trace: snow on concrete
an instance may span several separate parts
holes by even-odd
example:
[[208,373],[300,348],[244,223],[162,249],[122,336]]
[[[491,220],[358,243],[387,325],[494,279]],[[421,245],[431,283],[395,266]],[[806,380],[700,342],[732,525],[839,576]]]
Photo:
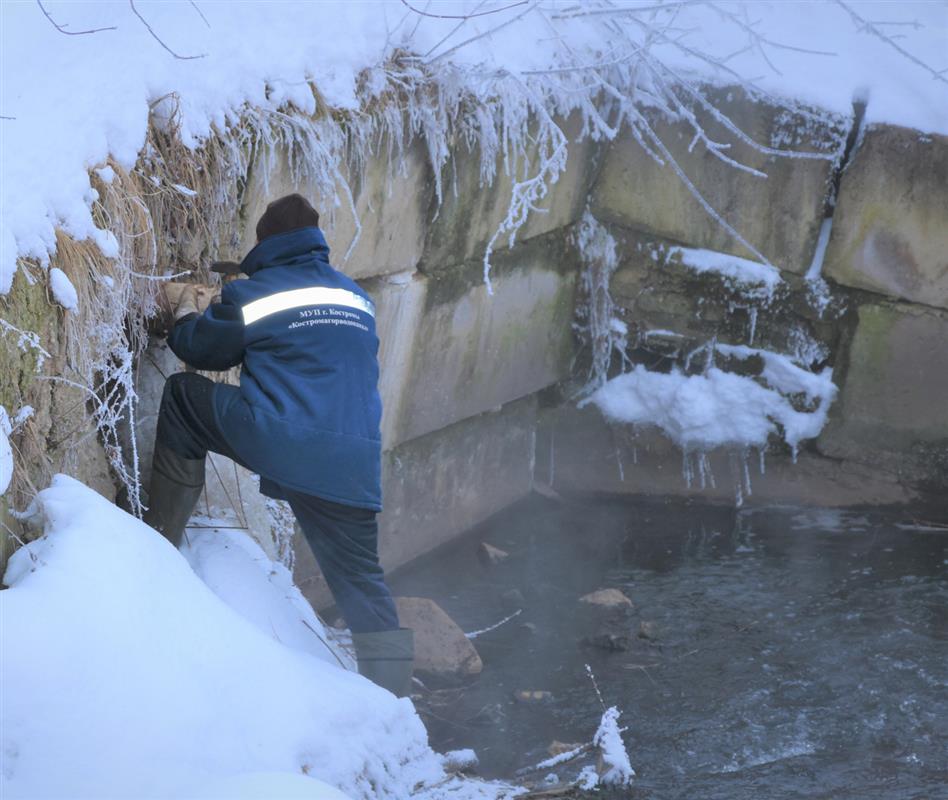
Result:
[[[294,598],[282,609],[277,601],[285,575],[268,585],[264,571],[272,568],[257,549],[220,536],[217,555],[210,540],[192,541],[188,556],[211,583],[210,589],[163,537],[72,478],[60,474],[37,497],[27,516],[44,526],[45,534],[13,554],[3,580],[10,588],[0,593],[2,625],[3,725],[0,734],[0,794],[5,798],[186,798],[336,797],[319,780],[352,798],[440,797],[442,790],[465,800],[510,796],[508,787],[447,777],[409,700],[397,698],[357,675],[332,664],[328,652],[288,634],[287,621],[303,616]],[[243,579],[244,608],[231,608]]]
[[[0,295],[9,291],[17,256],[31,256],[45,263],[55,250],[55,229],[98,243],[107,254],[116,252],[116,241],[95,226],[90,210],[97,195],[88,182],[91,168],[108,180],[107,157],[131,169],[144,143],[150,110],[166,111],[173,95],[182,139],[192,146],[248,108],[277,109],[291,102],[304,113],[315,111],[315,100],[307,82],[314,81],[329,107],[355,109],[386,85],[378,66],[397,49],[415,53],[435,71],[456,67],[451,80],[468,82],[475,91],[504,73],[526,84],[568,64],[622,63],[647,33],[643,19],[655,26],[649,34],[651,53],[684,76],[725,84],[741,79],[770,94],[814,103],[830,111],[849,115],[854,97],[867,101],[866,122],[890,122],[930,132],[948,133],[948,83],[928,70],[944,70],[948,4],[897,0],[851,0],[845,5],[820,1],[686,3],[635,18],[611,15],[609,5],[520,4],[497,0],[443,0],[434,15],[419,15],[402,3],[302,2],[186,3],[62,2],[43,3],[53,20],[69,32],[101,30],[84,35],[63,35],[33,2],[2,2],[0,33],[0,185]],[[655,7],[651,0],[640,0],[623,7]],[[624,41],[613,38],[615,26],[624,27]]]
[[79,307],[78,296],[74,286],[66,274],[60,268],[54,267],[49,270],[49,284],[55,300],[64,308],[71,311],[77,311]]
[[679,259],[682,264],[698,273],[713,273],[739,284],[761,287],[767,298],[772,298],[775,290],[782,280],[778,269],[770,265],[720,252],[703,249],[674,246],[667,251],[668,259]]

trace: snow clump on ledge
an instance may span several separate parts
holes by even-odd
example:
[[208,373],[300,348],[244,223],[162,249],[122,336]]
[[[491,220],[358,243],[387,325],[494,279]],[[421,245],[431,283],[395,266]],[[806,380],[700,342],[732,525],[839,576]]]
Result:
[[720,252],[710,250],[675,246],[668,249],[667,260],[673,261],[677,258],[682,264],[697,273],[715,273],[734,283],[750,286],[759,286],[763,299],[771,300],[777,287],[783,282],[778,269],[770,265]]
[[[796,452],[800,442],[817,436],[825,425],[829,409],[838,392],[829,367],[815,374],[798,366],[786,355],[743,346],[717,345],[716,352],[742,360],[758,355],[765,365],[759,379],[730,373],[712,366],[701,375],[688,375],[678,370],[667,373],[649,371],[642,365],[612,379],[580,404],[594,403],[613,422],[657,426],[685,452],[704,452],[725,446],[764,448],[771,434],[777,433],[780,424],[784,441]],[[815,409],[804,412],[793,407],[788,395],[802,395]]]
[[[49,488],[39,493],[26,515],[45,526],[45,536],[19,549],[9,561],[0,598],[4,707],[0,746],[4,754],[0,783],[2,797],[264,798],[376,798],[433,797],[450,786],[452,797],[485,799],[511,795],[511,787],[446,777],[439,756],[428,747],[426,731],[411,704],[310,652],[281,642],[230,607],[203,583],[180,554],[160,535],[72,478],[57,474]],[[258,591],[259,578],[248,583],[247,591]],[[206,551],[200,559],[208,569],[212,561]]]

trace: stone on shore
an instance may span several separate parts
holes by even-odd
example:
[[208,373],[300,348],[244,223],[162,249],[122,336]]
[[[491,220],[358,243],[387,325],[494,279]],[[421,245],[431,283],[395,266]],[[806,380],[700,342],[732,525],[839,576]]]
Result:
[[478,675],[483,667],[481,659],[473,645],[460,628],[440,606],[430,599],[413,597],[400,597],[395,599],[401,626],[414,630],[415,644],[415,670],[423,675],[442,680],[464,679]]

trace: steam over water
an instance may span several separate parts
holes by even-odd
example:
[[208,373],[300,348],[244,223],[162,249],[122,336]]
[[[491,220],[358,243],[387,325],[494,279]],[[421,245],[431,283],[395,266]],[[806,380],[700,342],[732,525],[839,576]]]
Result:
[[[478,681],[467,689],[436,692],[420,702],[436,750],[474,747],[480,756],[482,774],[506,777],[547,757],[550,741],[589,742],[603,713],[583,666],[590,663],[606,703],[621,708],[627,749],[639,777],[629,797],[746,800],[815,797],[857,800],[948,797],[948,529],[921,524],[935,513],[917,509],[843,511],[784,507],[741,511],[680,501],[590,501],[558,503],[533,497],[498,516],[470,536],[394,578],[396,594],[432,596],[467,631],[481,630],[523,606],[522,615],[474,641],[486,665]],[[624,626],[629,649],[611,652],[579,643],[597,630],[577,598],[603,586],[621,589],[635,606]],[[482,540],[511,552],[507,560],[489,569],[478,562],[475,549]],[[544,704],[515,702],[514,691],[548,690],[553,698]],[[554,770],[562,781],[573,780],[584,762],[575,761]],[[642,621],[653,623],[654,639],[637,635]],[[503,594],[517,588],[523,598]]]

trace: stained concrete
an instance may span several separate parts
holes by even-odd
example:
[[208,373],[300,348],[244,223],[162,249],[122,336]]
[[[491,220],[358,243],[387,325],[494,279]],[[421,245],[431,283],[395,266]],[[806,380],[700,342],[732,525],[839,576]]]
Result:
[[[780,269],[801,274],[806,272],[812,258],[836,159],[841,154],[848,127],[848,120],[827,114],[812,115],[762,102],[751,102],[740,89],[726,88],[707,91],[711,101],[757,144],[778,149],[826,154],[830,158],[818,160],[776,156],[762,153],[741,140],[705,111],[696,114],[711,140],[728,145],[724,155],[767,175],[763,178],[740,170],[714,156],[702,142],[692,146],[694,131],[686,122],[669,123],[657,112],[643,112],[647,121],[700,194],[739,233]],[[605,149],[601,171],[590,198],[595,217],[696,247],[754,257],[707,212],[675,172],[668,157],[661,153],[662,165],[645,152],[627,127]]]
[[832,233],[824,264],[823,274],[843,285],[865,289],[895,298],[948,309],[948,137],[922,134],[918,131],[890,126],[871,126],[865,133],[844,174],[834,216]]

